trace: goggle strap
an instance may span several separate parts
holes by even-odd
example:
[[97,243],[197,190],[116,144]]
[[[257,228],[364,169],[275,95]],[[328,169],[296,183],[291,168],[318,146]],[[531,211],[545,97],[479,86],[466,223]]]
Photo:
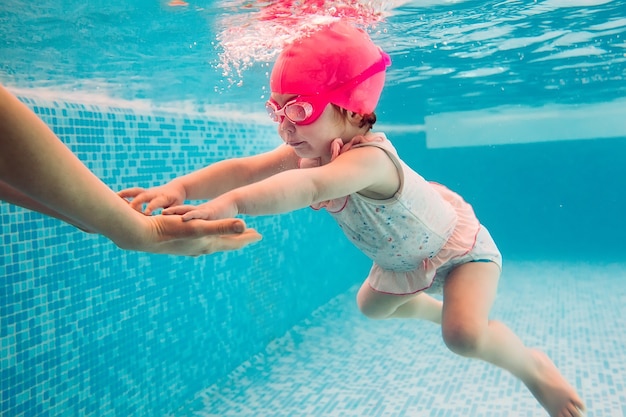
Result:
[[381,53],[381,58],[369,67],[359,74],[350,80],[343,84],[325,93],[320,93],[331,96],[340,92],[346,89],[353,88],[380,72],[384,71],[386,67],[391,65],[391,60],[390,56],[379,48],[379,52]]

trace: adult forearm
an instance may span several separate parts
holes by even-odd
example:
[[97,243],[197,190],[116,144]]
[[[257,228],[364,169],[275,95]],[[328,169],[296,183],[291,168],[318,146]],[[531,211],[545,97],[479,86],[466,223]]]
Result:
[[64,219],[98,233],[104,234],[116,242],[128,240],[128,233],[138,226],[133,217],[140,214],[130,209],[127,204],[103,183],[88,169],[81,162],[34,113],[4,88],[0,85],[0,166],[0,178],[12,188],[21,192],[24,196],[32,199],[34,210],[37,203],[45,207],[42,211],[57,213],[59,218]]
[[71,219],[59,213],[47,206],[14,188],[8,184],[0,180],[0,200],[44,214],[61,220],[67,223],[70,223],[86,232],[91,232],[87,226],[78,223],[75,219]]

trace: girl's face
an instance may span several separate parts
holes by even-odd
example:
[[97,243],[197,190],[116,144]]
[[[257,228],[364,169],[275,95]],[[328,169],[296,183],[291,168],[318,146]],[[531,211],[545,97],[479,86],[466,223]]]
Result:
[[[330,149],[331,142],[337,138],[342,138],[346,142],[359,132],[351,133],[351,125],[341,113],[330,104],[328,104],[318,119],[309,124],[303,125],[296,124],[290,121],[287,117],[283,117],[279,123],[278,132],[280,136],[287,145],[293,148],[296,154],[302,158],[321,158],[323,162],[328,162],[331,156]],[[286,103],[296,97],[295,95],[287,95],[272,93],[271,98],[281,107]]]

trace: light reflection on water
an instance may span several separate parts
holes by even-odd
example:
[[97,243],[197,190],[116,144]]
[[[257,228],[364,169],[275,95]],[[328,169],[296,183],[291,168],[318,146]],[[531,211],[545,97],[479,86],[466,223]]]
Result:
[[[106,2],[44,1],[35,8],[23,0],[6,0],[0,5],[1,33],[4,41],[0,46],[0,82],[15,87],[51,87],[67,91],[88,91],[128,100],[142,99],[156,103],[187,102],[197,105],[236,103],[262,112],[259,103],[267,96],[266,85],[270,65],[282,43],[313,27],[325,18],[340,16],[367,26],[374,40],[392,55],[393,63],[388,75],[388,88],[380,104],[386,108],[393,108],[392,102],[417,101],[416,107],[425,114],[516,104],[529,105],[582,103],[613,100],[625,96],[626,53],[624,1],[591,0],[505,1],[431,1],[427,2],[338,0],[306,2],[308,9],[302,10],[292,5],[298,2],[191,1],[188,6],[176,7],[145,0],[113,4]],[[407,115],[400,109],[388,113],[404,119]]]

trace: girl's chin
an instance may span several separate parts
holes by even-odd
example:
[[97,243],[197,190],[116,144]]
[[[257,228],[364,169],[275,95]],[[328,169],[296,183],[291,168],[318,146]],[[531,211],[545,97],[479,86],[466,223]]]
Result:
[[294,150],[297,156],[301,158],[314,159],[320,158],[321,156],[317,153],[313,152],[309,149],[299,149],[295,148]]
[[320,154],[319,150],[314,149],[306,142],[302,142],[300,143],[288,144],[294,151],[297,156],[301,158],[312,159],[319,159],[325,157]]

